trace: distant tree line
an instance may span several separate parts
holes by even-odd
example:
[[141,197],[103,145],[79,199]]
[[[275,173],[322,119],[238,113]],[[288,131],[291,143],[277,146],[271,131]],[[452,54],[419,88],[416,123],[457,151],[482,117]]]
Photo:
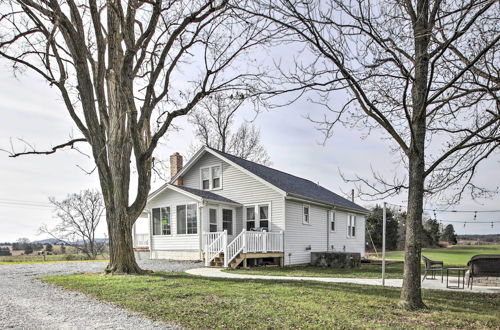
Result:
[[12,255],[10,249],[7,247],[0,247],[0,256],[10,256]]
[[[423,247],[438,247],[440,242],[446,242],[450,244],[457,244],[457,236],[455,233],[453,225],[449,224],[445,228],[441,228],[439,222],[435,219],[423,217],[423,228],[420,239]],[[386,210],[386,250],[403,250],[405,245],[405,232],[406,212],[396,212],[388,207]],[[383,208],[377,204],[366,219],[366,240],[372,250],[374,245],[376,249],[382,249]]]

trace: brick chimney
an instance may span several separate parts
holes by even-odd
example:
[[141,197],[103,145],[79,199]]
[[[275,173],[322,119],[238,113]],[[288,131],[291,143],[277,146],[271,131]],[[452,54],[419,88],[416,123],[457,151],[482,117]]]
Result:
[[[172,178],[182,169],[183,165],[183,158],[177,151],[170,156],[170,164],[171,178]],[[182,185],[182,178],[178,178],[173,184],[178,185]]]

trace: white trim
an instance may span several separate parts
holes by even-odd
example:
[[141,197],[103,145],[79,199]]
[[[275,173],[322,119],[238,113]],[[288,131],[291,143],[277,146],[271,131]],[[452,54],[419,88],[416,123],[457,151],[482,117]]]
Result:
[[[302,212],[303,210],[302,223],[304,225],[311,225],[311,208],[309,204],[302,204]],[[308,218],[308,222],[305,221],[305,211],[304,213],[306,206],[308,210],[308,215],[307,213]]]

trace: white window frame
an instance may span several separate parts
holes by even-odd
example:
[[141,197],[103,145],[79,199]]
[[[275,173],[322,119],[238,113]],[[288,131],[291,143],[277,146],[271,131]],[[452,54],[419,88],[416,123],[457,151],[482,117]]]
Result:
[[[172,236],[173,232],[173,225],[172,208],[169,204],[168,206],[164,206],[152,207],[151,210],[151,229],[152,236]],[[161,210],[164,208],[169,208],[170,222],[170,234],[163,234],[162,222],[162,212]],[[154,220],[153,211],[154,209],[158,209],[160,210],[160,234],[154,234]]]
[[[356,238],[357,232],[357,216],[354,214],[348,213],[347,216],[346,226],[347,230],[347,238]],[[352,235],[352,231],[351,229],[353,226],[355,230],[354,235]],[[351,225],[354,224],[354,226]]]
[[[215,190],[221,190],[223,186],[223,164],[221,163],[219,164],[209,166],[201,167],[199,172],[200,176],[200,190],[210,191]],[[220,186],[216,188],[213,187],[213,173],[212,169],[216,167],[220,167]],[[202,171],[206,169],[208,169],[209,175],[209,188],[207,189],[203,189],[203,184]]]
[[[303,204],[302,207],[303,214],[302,215],[302,224],[305,225],[311,225],[311,208],[309,204]],[[308,214],[306,215],[308,216],[308,220],[306,223],[305,218],[305,208],[309,209],[308,210]]]
[[[176,216],[175,214],[176,223],[175,226],[176,232],[176,236],[192,236],[199,235],[199,230],[200,218],[198,210],[198,204],[196,203],[183,203],[175,205]],[[187,207],[191,205],[195,205],[196,209],[196,219],[197,225],[196,227],[197,233],[188,234],[187,231]],[[178,230],[178,223],[179,219],[177,209],[178,206],[185,206],[186,208],[186,216],[184,220],[186,223],[186,233],[179,233]]]
[[263,203],[259,203],[245,204],[244,207],[243,215],[244,219],[244,227],[246,230],[247,226],[247,211],[246,213],[247,208],[254,208],[255,216],[255,220],[253,220],[255,223],[255,228],[260,228],[260,212],[259,207],[262,206],[267,206],[268,208],[268,218],[267,220],[269,224],[268,228],[268,232],[272,231],[272,203],[270,202],[261,202]]
[[[336,232],[337,230],[336,212],[335,210],[329,210],[329,226],[330,232]],[[334,223],[334,228],[336,228],[332,230],[332,223]]]

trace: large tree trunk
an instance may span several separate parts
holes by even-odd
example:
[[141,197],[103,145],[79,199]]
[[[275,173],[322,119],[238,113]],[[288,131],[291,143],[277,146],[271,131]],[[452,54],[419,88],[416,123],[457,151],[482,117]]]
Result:
[[115,214],[107,214],[108,229],[109,235],[109,240],[110,258],[109,263],[105,272],[112,273],[141,274],[145,272],[137,265],[133,249],[132,230],[132,223],[128,217],[122,212],[115,212]]
[[417,16],[414,25],[415,71],[415,78],[412,88],[412,102],[413,106],[411,130],[411,143],[408,157],[409,165],[409,185],[406,227],[406,234],[404,276],[403,285],[401,293],[401,304],[404,308],[413,310],[425,307],[421,294],[420,266],[422,221],[425,174],[425,147],[427,96],[429,64],[428,48],[429,44],[429,25],[428,21],[429,5],[428,0],[419,0],[417,4]]
[[404,277],[400,303],[403,308],[413,310],[425,307],[421,294],[421,272],[420,268],[421,248],[422,217],[424,185],[424,163],[422,158],[417,155],[411,155],[409,161],[410,183],[409,188],[405,240]]

